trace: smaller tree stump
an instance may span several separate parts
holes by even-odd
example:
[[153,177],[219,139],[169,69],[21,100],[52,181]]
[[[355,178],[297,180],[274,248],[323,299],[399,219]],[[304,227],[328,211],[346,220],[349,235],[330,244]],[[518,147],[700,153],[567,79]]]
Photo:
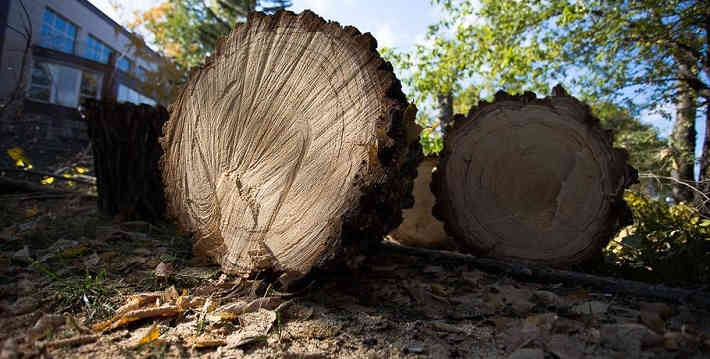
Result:
[[467,117],[457,116],[452,130],[447,134],[438,168],[432,180],[432,189],[437,198],[433,214],[445,222],[445,230],[461,244],[475,254],[522,262],[555,265],[564,265],[581,262],[596,256],[620,228],[631,221],[630,211],[622,198],[624,189],[637,181],[637,171],[626,164],[628,154],[622,149],[613,148],[613,134],[602,128],[588,106],[568,95],[562,87],[556,86],[551,97],[539,99],[531,92],[516,97],[500,91],[492,103],[483,102],[471,109]]
[[169,112],[162,106],[153,107],[146,105],[121,104],[108,102],[89,101],[86,105],[86,115],[88,123],[88,131],[92,146],[98,193],[98,206],[100,211],[107,215],[113,216],[120,215],[122,220],[137,219],[152,221],[161,218],[165,211],[165,198],[160,173],[159,162],[163,152],[158,140],[162,132],[162,126],[169,118]]

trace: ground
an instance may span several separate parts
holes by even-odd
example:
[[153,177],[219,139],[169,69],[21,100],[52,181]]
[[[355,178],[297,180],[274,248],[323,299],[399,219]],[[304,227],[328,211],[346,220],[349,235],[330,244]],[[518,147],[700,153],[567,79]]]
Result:
[[119,222],[97,214],[95,196],[17,193],[0,195],[0,320],[1,358],[42,356],[53,357],[135,357],[360,358],[400,357],[465,358],[647,358],[705,357],[710,356],[710,315],[705,307],[619,295],[556,283],[523,283],[500,273],[487,273],[455,260],[432,263],[423,258],[380,251],[364,259],[357,270],[318,274],[307,279],[295,292],[283,293],[261,278],[243,279],[222,274],[217,267],[202,264],[192,256],[190,237],[177,235],[169,223]]

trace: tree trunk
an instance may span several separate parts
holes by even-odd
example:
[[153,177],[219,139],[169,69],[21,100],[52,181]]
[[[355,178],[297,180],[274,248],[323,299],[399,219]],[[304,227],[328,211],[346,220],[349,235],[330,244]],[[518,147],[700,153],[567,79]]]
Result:
[[432,189],[437,199],[433,214],[444,222],[446,231],[460,244],[475,254],[530,263],[563,265],[580,262],[597,255],[621,226],[630,223],[630,212],[622,197],[625,188],[637,181],[636,171],[626,164],[628,155],[624,150],[612,148],[613,135],[600,127],[599,120],[593,117],[588,106],[571,97],[559,86],[553,89],[553,97],[538,100],[532,92],[516,97],[500,91],[493,103],[483,102],[471,109],[467,117],[456,115],[453,128],[445,139],[438,168],[433,177]]
[[[694,193],[688,185],[695,185],[694,169],[695,149],[696,134],[695,125],[696,112],[695,103],[695,98],[685,84],[679,83],[680,90],[678,96],[678,101],[676,105],[676,116],[670,139],[670,145],[673,162],[673,166],[671,170],[671,175],[676,181],[685,182],[685,184],[676,182],[672,186],[672,192],[674,199],[678,202],[686,202],[691,203],[694,197]],[[691,76],[687,66],[681,64],[679,72],[684,76]]]
[[417,169],[417,176],[414,182],[413,194],[414,198],[414,206],[403,211],[403,221],[397,228],[390,233],[390,237],[399,243],[410,246],[444,249],[454,249],[454,244],[444,230],[443,223],[432,216],[432,210],[435,200],[430,188],[432,175],[436,168],[438,161],[438,157],[428,157],[423,160]]
[[158,139],[163,125],[169,117],[167,110],[163,107],[153,107],[145,105],[121,104],[106,102],[87,101],[85,105],[88,124],[88,130],[94,156],[94,163],[99,197],[98,206],[103,213],[112,216],[118,216],[123,220],[138,219],[152,221],[164,216],[165,204],[164,194],[158,166],[162,152]]
[[437,99],[438,103],[439,111],[439,119],[442,132],[445,135],[452,125],[451,121],[453,120],[453,95],[451,91],[441,94],[439,94]]
[[280,10],[273,17],[254,12],[228,36],[221,40],[214,56],[193,73],[171,108],[171,119],[164,128],[162,168],[169,212],[184,230],[194,233],[196,254],[210,257],[229,273],[248,275],[263,271],[281,272],[286,283],[346,252],[379,240],[401,222],[401,207],[411,206],[412,182],[421,154],[415,117],[416,108],[408,104],[390,65],[382,60],[376,50],[376,41],[368,34],[361,34],[354,28],[327,22],[308,10],[298,15]]

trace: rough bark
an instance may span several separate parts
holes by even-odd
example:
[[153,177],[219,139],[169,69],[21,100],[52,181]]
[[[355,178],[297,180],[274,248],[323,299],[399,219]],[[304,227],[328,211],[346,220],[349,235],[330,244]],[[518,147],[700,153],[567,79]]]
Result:
[[445,135],[451,126],[453,118],[453,96],[452,92],[447,92],[438,95],[437,99],[438,103],[439,115],[439,119],[442,132]]
[[421,157],[417,126],[414,122],[416,108],[408,104],[390,65],[379,57],[374,38],[353,28],[326,21],[309,11],[298,14],[280,10],[273,17],[254,12],[228,36],[220,41],[216,53],[191,75],[187,85],[179,91],[161,141],[165,153],[161,161],[169,212],[184,230],[194,233],[196,254],[210,258],[221,265],[224,271],[245,276],[265,271],[281,274],[286,283],[337,257],[347,257],[351,250],[378,240],[401,222],[401,208],[411,206],[412,180]]
[[160,177],[159,164],[162,150],[158,142],[162,127],[170,115],[164,107],[153,107],[145,105],[121,104],[106,102],[86,101],[86,116],[88,123],[88,131],[92,146],[98,193],[98,207],[105,215],[118,216],[123,220],[138,219],[151,221],[163,217],[165,209],[165,200]]
[[[675,181],[672,185],[672,195],[677,202],[686,202],[691,203],[694,198],[694,194],[691,188],[684,184],[678,182],[678,181],[693,185],[695,184],[694,169],[695,147],[696,134],[695,125],[696,110],[695,105],[695,98],[690,90],[682,81],[679,85],[678,100],[676,104],[676,115],[670,139],[670,144],[673,163],[671,170],[671,175]],[[679,69],[680,76],[692,76],[686,65],[680,64]]]
[[438,161],[438,157],[428,157],[423,160],[417,169],[417,176],[414,182],[413,194],[414,198],[414,206],[403,211],[403,222],[389,234],[397,242],[405,245],[423,247],[445,249],[451,249],[454,245],[444,230],[443,223],[432,216],[432,209],[435,203],[435,199],[430,187],[433,172],[435,171]]
[[483,102],[471,109],[467,117],[459,115],[454,119],[454,127],[445,139],[438,168],[433,177],[432,189],[437,199],[433,214],[444,222],[446,231],[460,244],[475,254],[522,262],[563,265],[580,262],[597,255],[621,226],[630,222],[632,216],[622,197],[624,189],[637,181],[637,171],[626,164],[628,155],[624,150],[612,148],[612,134],[602,129],[588,107],[569,95],[559,86],[553,89],[553,96],[538,100],[532,92],[516,97],[500,91],[492,103]]

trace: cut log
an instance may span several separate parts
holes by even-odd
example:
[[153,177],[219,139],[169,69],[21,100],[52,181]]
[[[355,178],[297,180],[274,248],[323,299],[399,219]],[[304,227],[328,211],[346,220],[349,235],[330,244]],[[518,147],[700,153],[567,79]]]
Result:
[[637,171],[626,164],[628,155],[624,150],[613,148],[612,132],[603,130],[587,105],[568,95],[562,87],[556,86],[551,97],[538,100],[532,92],[516,97],[500,91],[492,103],[483,102],[470,110],[468,116],[457,116],[452,130],[447,134],[439,165],[432,182],[432,189],[436,196],[434,215],[444,221],[448,233],[474,254],[521,262],[560,265],[582,262],[597,255],[619,229],[631,221],[630,211],[622,197],[624,189],[637,181]]
[[103,214],[117,216],[122,220],[144,220],[151,221],[163,218],[165,211],[165,200],[162,183],[160,177],[159,163],[162,153],[158,140],[161,134],[162,127],[170,115],[163,106],[153,107],[146,105],[121,104],[109,102],[86,101],[86,116],[88,123],[88,131],[92,146],[98,196],[98,208]]
[[422,161],[417,169],[417,176],[414,182],[413,194],[414,198],[414,205],[412,208],[403,210],[403,221],[397,228],[390,233],[390,237],[397,242],[409,246],[442,249],[454,249],[454,244],[445,231],[443,223],[432,216],[432,210],[435,203],[435,199],[433,194],[430,189],[432,174],[435,170],[438,162],[438,157],[427,157]]
[[220,41],[215,54],[193,73],[171,108],[171,118],[164,128],[162,170],[169,212],[184,230],[194,233],[196,255],[206,256],[220,264],[225,272],[246,276],[263,271],[283,273],[285,277],[298,277],[353,248],[378,241],[401,221],[401,207],[411,205],[412,180],[421,157],[417,126],[414,122],[416,108],[408,104],[390,64],[380,58],[374,38],[353,28],[326,21],[309,11],[298,14],[282,11],[272,16],[254,12],[228,36]]

